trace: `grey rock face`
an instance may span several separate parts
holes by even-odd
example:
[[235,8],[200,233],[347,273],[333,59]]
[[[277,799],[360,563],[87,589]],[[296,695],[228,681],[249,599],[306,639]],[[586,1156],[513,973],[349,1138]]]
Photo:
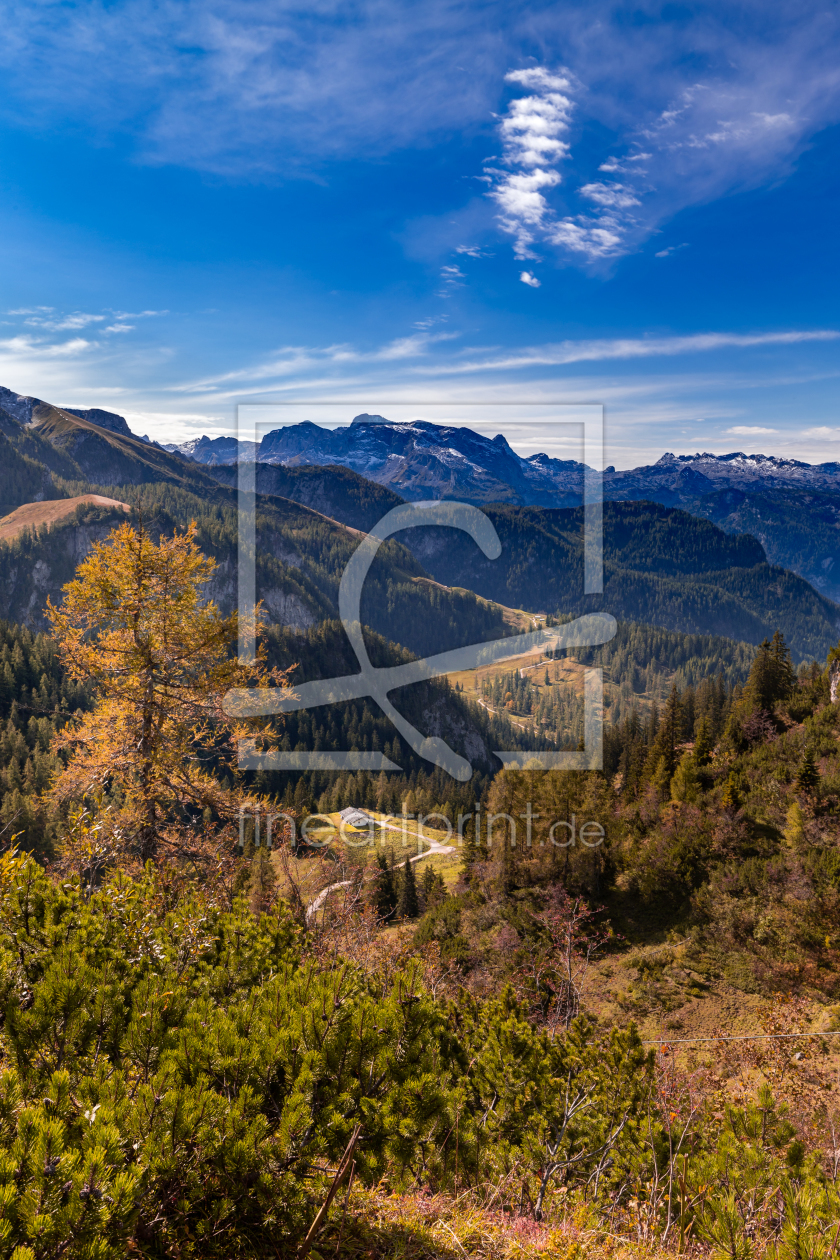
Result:
[[84,409],[68,407],[64,407],[60,409],[109,431],[128,437],[135,437],[123,416],[97,408]]
[[837,703],[840,698],[840,660],[835,659],[831,664],[829,670],[829,675],[830,697],[832,703]]
[[43,400],[30,396],[22,396],[7,388],[0,386],[0,406],[20,424],[27,425],[31,422],[32,413],[35,407],[40,406]]

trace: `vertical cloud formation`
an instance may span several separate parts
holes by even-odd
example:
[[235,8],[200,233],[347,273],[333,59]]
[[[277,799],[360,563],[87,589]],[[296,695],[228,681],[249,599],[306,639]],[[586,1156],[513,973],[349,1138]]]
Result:
[[514,237],[514,249],[517,259],[535,258],[532,248],[538,234],[544,233],[553,215],[544,193],[562,181],[555,164],[569,155],[569,144],[563,137],[568,133],[573,105],[569,93],[572,89],[572,78],[563,72],[553,73],[541,67],[508,72],[504,81],[532,89],[531,95],[512,100],[498,127],[503,141],[503,160],[508,170],[487,169],[492,183],[490,195],[500,208],[499,222],[502,228]]
[[498,126],[503,145],[503,162],[508,169],[488,168],[485,176],[492,182],[489,194],[499,207],[498,220],[502,230],[514,237],[514,255],[521,260],[538,258],[533,247],[540,242],[592,260],[620,254],[628,229],[635,223],[629,211],[641,203],[633,186],[617,181],[587,183],[578,189],[579,196],[593,204],[593,211],[559,219],[545,195],[563,181],[557,164],[571,156],[568,139],[574,103],[575,80],[568,70],[551,71],[542,66],[508,72],[504,81],[530,90],[529,95],[512,100]]

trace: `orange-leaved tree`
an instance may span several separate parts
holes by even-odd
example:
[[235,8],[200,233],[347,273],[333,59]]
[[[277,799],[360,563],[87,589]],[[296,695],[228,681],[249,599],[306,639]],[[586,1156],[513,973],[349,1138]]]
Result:
[[53,801],[62,808],[74,803],[64,856],[71,859],[73,850],[91,875],[91,866],[208,855],[208,837],[232,840],[231,825],[249,800],[235,763],[236,743],[245,736],[254,737],[253,727],[231,721],[221,706],[228,688],[285,683],[285,677],[267,669],[261,652],[255,661],[243,662],[232,651],[238,633],[237,614],[225,617],[204,592],[217,564],[198,549],[194,521],[185,532],[155,542],[142,525],[121,524],[81,562],[75,579],[64,586],[61,606],[48,601],[47,612],[63,663],[72,678],[92,686],[94,707],[68,726],[58,738],[68,760],[50,788]]

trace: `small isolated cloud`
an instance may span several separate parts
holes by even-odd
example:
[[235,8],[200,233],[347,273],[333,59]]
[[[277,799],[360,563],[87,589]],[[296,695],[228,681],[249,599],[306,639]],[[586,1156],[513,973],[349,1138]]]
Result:
[[125,333],[134,330],[134,325],[122,323],[115,323],[115,324],[108,326],[103,330],[107,333]]
[[114,319],[118,321],[151,317],[161,317],[169,314],[169,310],[144,310],[137,312],[113,311],[111,313]]
[[739,436],[746,436],[769,435],[775,434],[779,431],[774,428],[759,426],[745,426],[735,426],[725,430],[726,435]]
[[832,440],[836,440],[840,439],[840,428],[825,426],[816,426],[803,431],[802,436],[812,438],[819,438]]
[[93,323],[104,322],[106,316],[79,312],[75,312],[70,314],[56,318],[50,318],[45,315],[33,314],[24,320],[27,325],[39,327],[49,331],[78,330],[84,328]]
[[473,245],[460,245],[455,248],[455,253],[468,256],[476,259],[488,257],[494,256],[491,251],[482,250],[479,246]]
[[640,204],[639,198],[622,184],[616,182],[609,184],[601,182],[596,182],[583,185],[580,190],[581,194],[598,205],[603,207],[619,209],[626,209]]
[[665,258],[678,251],[688,247],[688,242],[684,242],[678,245],[673,245],[655,253],[655,258]]
[[529,286],[535,288],[541,287],[541,283],[539,279],[533,275],[530,271],[523,271],[520,275],[520,281]]
[[11,355],[26,356],[32,360],[74,357],[89,349],[94,344],[82,338],[74,338],[64,342],[54,343],[24,335],[0,341],[0,356]]
[[463,286],[466,281],[466,276],[459,266],[454,265],[446,265],[441,268],[441,288],[438,292],[438,296],[447,296],[454,289]]

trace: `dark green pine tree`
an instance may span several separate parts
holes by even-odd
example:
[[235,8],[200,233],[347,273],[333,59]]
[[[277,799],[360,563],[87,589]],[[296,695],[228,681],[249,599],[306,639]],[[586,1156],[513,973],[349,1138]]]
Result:
[[780,700],[788,697],[793,689],[795,682],[795,676],[790,653],[782,633],[777,630],[774,634],[771,644],[771,654],[773,669],[774,686],[776,691],[776,698]]
[[428,909],[436,882],[434,868],[426,861],[424,868],[420,886],[422,895],[424,909]]
[[379,918],[384,922],[390,922],[394,917],[397,907],[397,893],[392,869],[384,853],[380,850],[377,855],[377,861],[379,868],[374,887],[373,904]]
[[419,902],[417,886],[413,865],[408,855],[404,863],[397,907],[397,917],[404,919],[414,919],[418,917],[419,911]]
[[465,824],[463,830],[463,878],[465,883],[470,884],[473,878],[475,864],[481,862],[483,858],[480,847],[480,836],[477,836],[475,815],[471,815],[469,819]]
[[796,781],[798,790],[808,795],[814,794],[819,783],[820,777],[812,749],[806,749],[798,771]]
[[765,639],[758,648],[744,692],[744,705],[748,713],[763,711],[772,714],[776,703],[789,695],[793,687],[794,675],[789,652],[782,634],[777,630],[771,642]]
[[695,738],[694,755],[698,766],[702,767],[708,763],[714,744],[707,716],[704,714],[700,721],[700,725]]
[[683,723],[681,701],[676,685],[673,685],[657,728],[656,733],[649,751],[645,768],[645,775],[648,780],[661,786],[669,782],[676,768],[676,748],[681,740]]

